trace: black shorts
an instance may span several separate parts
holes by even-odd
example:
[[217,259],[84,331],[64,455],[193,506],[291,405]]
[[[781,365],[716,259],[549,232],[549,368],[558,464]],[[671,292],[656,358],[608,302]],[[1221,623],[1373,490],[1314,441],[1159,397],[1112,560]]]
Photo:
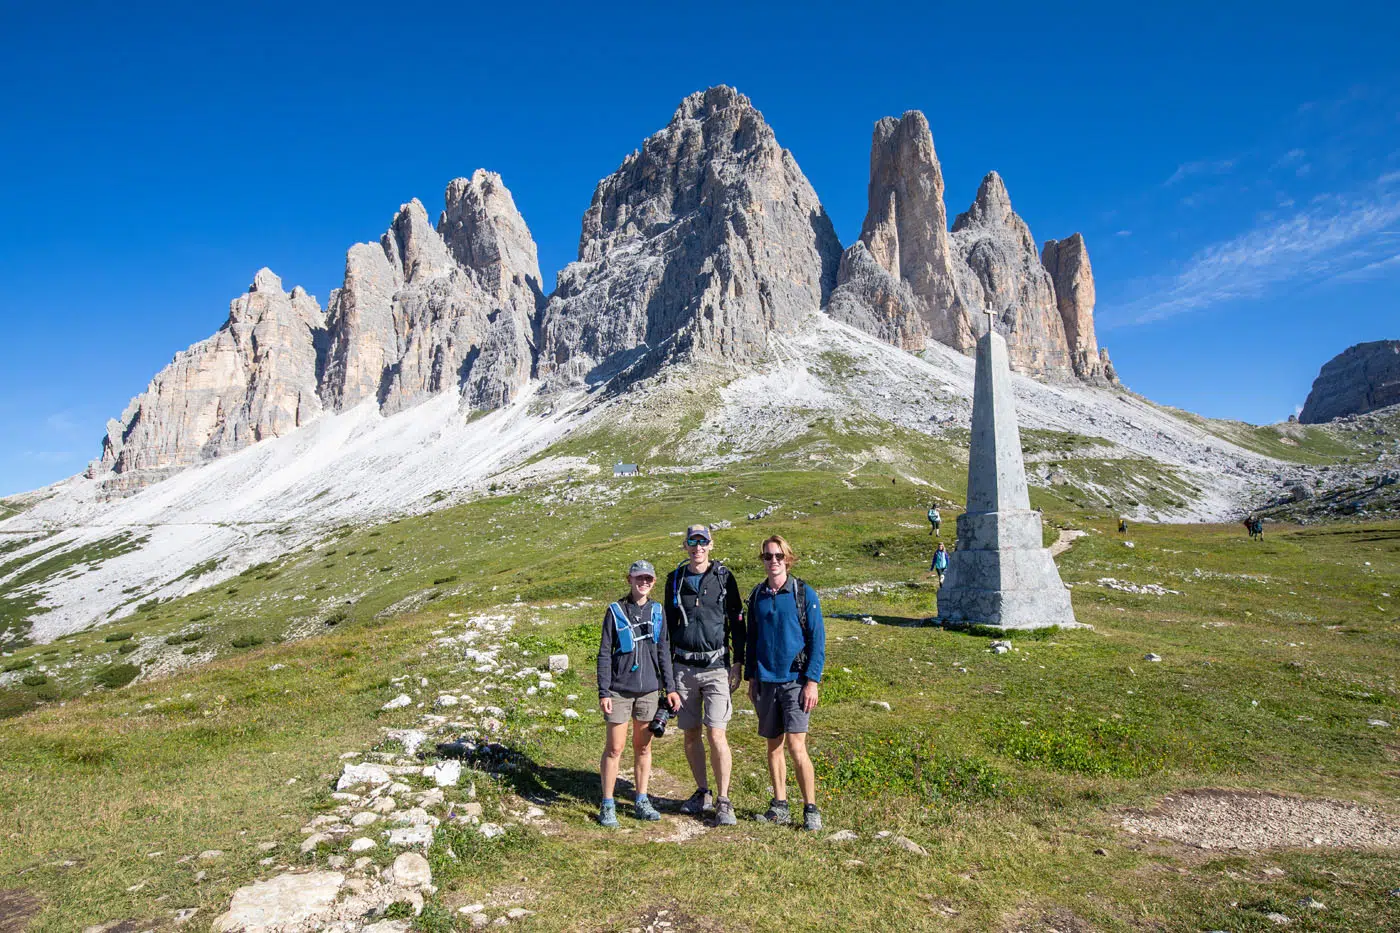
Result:
[[810,714],[801,709],[800,701],[803,684],[798,681],[783,683],[769,683],[759,681],[755,709],[757,714],[760,736],[770,740],[788,733],[808,733]]

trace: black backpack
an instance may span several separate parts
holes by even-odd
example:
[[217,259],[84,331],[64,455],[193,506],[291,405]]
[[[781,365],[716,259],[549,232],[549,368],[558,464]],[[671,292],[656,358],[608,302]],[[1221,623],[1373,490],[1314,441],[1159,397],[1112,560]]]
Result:
[[[806,644],[811,635],[808,623],[805,593],[807,586],[803,580],[794,576],[789,576],[792,582],[798,617],[804,641],[804,647],[800,650],[791,667],[791,672],[804,673],[808,659]],[[753,588],[747,603],[747,620],[751,627],[756,624],[754,611],[756,600],[762,588],[766,587],[766,581],[760,583]]]

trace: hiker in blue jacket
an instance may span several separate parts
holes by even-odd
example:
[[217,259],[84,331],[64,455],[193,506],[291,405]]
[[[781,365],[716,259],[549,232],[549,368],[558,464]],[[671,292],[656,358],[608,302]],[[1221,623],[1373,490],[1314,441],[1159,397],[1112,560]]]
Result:
[[792,822],[787,799],[785,749],[790,756],[804,805],[803,828],[809,831],[820,831],[823,822],[815,801],[815,777],[806,742],[811,711],[817,706],[825,655],[825,635],[819,601],[815,590],[788,572],[797,558],[783,537],[774,534],[763,542],[759,553],[768,577],[751,592],[748,609],[748,646],[745,656],[745,676],[758,719],[760,735],[767,740],[768,766],[774,793],[767,811],[758,819],[782,825]]
[[931,570],[937,573],[940,586],[941,587],[948,564],[948,553],[944,544],[940,542],[933,558],[931,566]]
[[603,621],[597,664],[599,707],[607,722],[606,742],[600,764],[602,800],[598,819],[602,826],[617,827],[614,791],[622,752],[626,743],[629,719],[633,736],[635,797],[634,817],[652,822],[661,818],[647,795],[651,758],[650,744],[653,737],[648,727],[658,709],[658,689],[665,692],[667,705],[674,711],[681,703],[675,687],[667,629],[661,604],[648,599],[657,578],[652,563],[638,559],[628,570],[629,594],[608,606]]

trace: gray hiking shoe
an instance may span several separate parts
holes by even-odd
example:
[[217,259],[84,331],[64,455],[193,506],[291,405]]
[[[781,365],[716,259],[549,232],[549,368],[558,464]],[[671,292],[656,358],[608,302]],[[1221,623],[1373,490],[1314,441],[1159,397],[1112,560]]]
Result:
[[600,825],[604,827],[614,828],[619,825],[616,814],[616,806],[614,802],[605,802],[600,807],[598,818]]
[[699,789],[680,805],[679,812],[688,815],[698,815],[705,811],[713,809],[715,805],[713,796],[708,789]]
[[737,825],[737,822],[734,809],[730,800],[725,797],[719,797],[716,802],[716,825],[725,826]]
[[634,807],[633,814],[636,819],[646,821],[657,821],[661,819],[661,815],[651,803],[647,796],[638,796],[634,803]]
[[777,825],[789,825],[792,821],[788,801],[779,801],[775,798],[770,800],[770,804],[766,812],[757,816],[756,819],[762,822],[768,822]]
[[811,832],[815,832],[819,831],[823,828],[823,824],[820,812],[816,806],[810,804],[804,806],[803,819],[803,830]]

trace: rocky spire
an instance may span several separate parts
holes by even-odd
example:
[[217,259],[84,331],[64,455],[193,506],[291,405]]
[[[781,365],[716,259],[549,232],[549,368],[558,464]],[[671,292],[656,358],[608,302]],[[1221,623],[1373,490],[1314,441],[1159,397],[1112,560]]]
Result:
[[141,485],[141,473],[149,480],[161,478],[170,471],[238,450],[263,439],[288,433],[320,414],[321,402],[316,391],[316,376],[325,336],[323,315],[319,304],[300,287],[284,293],[280,279],[266,268],[259,271],[247,293],[232,301],[228,318],[216,334],[175,355],[171,363],[157,374],[145,392],[133,399],[120,418],[109,421],[101,458],[89,469],[92,476],[105,471],[128,475],[127,490]]
[[529,378],[540,275],[535,244],[499,175],[479,170],[469,179],[457,178],[446,187],[446,206],[435,229],[417,198],[400,207],[377,247],[364,243],[351,248],[347,256],[345,285],[334,293],[330,304],[331,347],[321,390],[329,405],[341,410],[373,397],[386,413],[398,412],[442,391],[460,391],[465,407],[496,407],[508,403]]
[[[1073,372],[1063,324],[1049,274],[1041,263],[1029,226],[1013,211],[1008,191],[997,172],[990,172],[982,181],[972,206],[954,220],[951,243],[960,262],[955,263],[958,293],[968,309],[993,309],[1000,330],[1006,337],[1011,368],[1038,376],[1072,376]],[[986,333],[985,316],[982,320],[969,322],[976,333]]]
[[717,87],[687,96],[668,123],[599,184],[583,220],[578,260],[561,271],[556,291],[543,312],[538,374],[554,384],[570,384],[606,375],[651,350],[650,367],[675,356],[717,360],[746,360],[765,354],[769,332],[788,332],[825,303],[835,280],[841,250],[830,221],[790,152],[779,146],[770,127],[746,97],[729,87]]
[[1095,302],[1095,289],[1092,271],[1083,237],[1077,232],[1063,240],[1048,240],[1042,249],[1041,260],[1052,280],[1058,308],[1063,325],[1072,367],[1079,378],[1090,382],[1115,382],[1111,366],[1107,361],[1106,350],[1102,355],[1096,341],[1093,314]]
[[868,206],[860,241],[843,254],[836,290],[829,305],[830,314],[908,350],[922,349],[927,337],[965,349],[972,345],[971,331],[956,290],[944,199],[944,183],[927,118],[919,111],[908,111],[901,118],[885,117],[876,123],[872,136]]

